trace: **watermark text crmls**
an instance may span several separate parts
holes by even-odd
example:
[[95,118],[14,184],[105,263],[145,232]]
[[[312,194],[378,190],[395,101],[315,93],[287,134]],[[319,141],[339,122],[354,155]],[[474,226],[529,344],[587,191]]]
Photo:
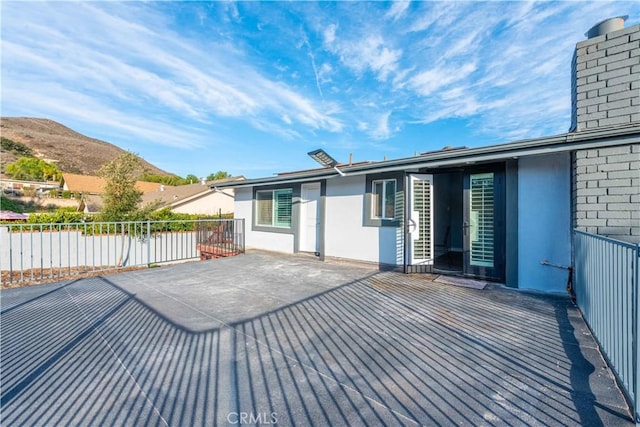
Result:
[[247,425],[251,424],[253,425],[257,424],[262,425],[274,425],[278,423],[277,414],[276,412],[260,412],[256,413],[252,412],[230,412],[227,416],[227,423],[234,425]]

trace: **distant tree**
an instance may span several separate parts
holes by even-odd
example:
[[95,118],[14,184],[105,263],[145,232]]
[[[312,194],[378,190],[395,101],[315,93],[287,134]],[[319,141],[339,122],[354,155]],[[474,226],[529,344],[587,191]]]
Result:
[[125,152],[110,162],[103,165],[98,172],[100,176],[105,179],[105,187],[103,197],[103,207],[101,215],[105,221],[115,221],[134,217],[138,212],[139,205],[141,201],[142,193],[136,189],[135,185],[137,180],[142,174],[142,163],[140,157],[133,153],[129,152]]
[[167,185],[174,186],[186,185],[196,183],[200,181],[199,177],[193,174],[189,174],[186,178],[182,178],[178,176],[174,175],[169,176],[165,175],[161,175],[145,173],[141,179],[144,181],[160,183]]
[[186,184],[198,183],[200,180],[200,178],[195,175],[191,174],[190,174],[186,176],[185,180]]
[[210,181],[223,179],[230,178],[231,176],[228,172],[224,171],[218,171],[207,176],[207,180]]
[[60,180],[61,174],[55,165],[47,162],[41,159],[30,157],[21,157],[15,161],[17,162],[6,164],[5,173],[12,178],[20,180]]
[[174,186],[179,185],[183,185],[184,179],[178,176],[174,175],[162,175],[146,173],[141,177],[141,181],[160,183],[166,185]]

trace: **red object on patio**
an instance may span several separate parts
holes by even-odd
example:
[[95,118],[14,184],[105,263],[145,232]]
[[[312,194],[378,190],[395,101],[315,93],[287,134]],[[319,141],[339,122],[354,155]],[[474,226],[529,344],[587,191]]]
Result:
[[239,251],[231,248],[220,247],[209,245],[197,244],[197,250],[200,251],[200,260],[207,260],[239,255]]

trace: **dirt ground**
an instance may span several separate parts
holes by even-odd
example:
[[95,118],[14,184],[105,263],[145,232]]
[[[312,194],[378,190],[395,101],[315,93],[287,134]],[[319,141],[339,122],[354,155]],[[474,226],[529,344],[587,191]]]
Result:
[[116,269],[109,267],[100,268],[93,267],[41,268],[12,272],[4,270],[0,272],[1,278],[0,289],[8,289],[41,284],[52,283],[70,280],[100,276],[122,272],[139,270],[148,268],[145,266],[139,266],[137,267],[127,267]]

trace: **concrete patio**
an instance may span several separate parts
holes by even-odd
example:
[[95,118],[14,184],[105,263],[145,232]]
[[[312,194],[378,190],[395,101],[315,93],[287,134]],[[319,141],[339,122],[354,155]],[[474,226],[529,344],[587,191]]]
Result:
[[1,291],[1,407],[2,425],[168,425],[172,426],[261,424],[290,425],[631,425],[628,409],[583,320],[568,298],[530,294],[491,286],[482,291],[433,282],[434,276],[379,272],[365,266],[319,262],[313,259],[255,252],[239,257],[170,266],[53,284]]

